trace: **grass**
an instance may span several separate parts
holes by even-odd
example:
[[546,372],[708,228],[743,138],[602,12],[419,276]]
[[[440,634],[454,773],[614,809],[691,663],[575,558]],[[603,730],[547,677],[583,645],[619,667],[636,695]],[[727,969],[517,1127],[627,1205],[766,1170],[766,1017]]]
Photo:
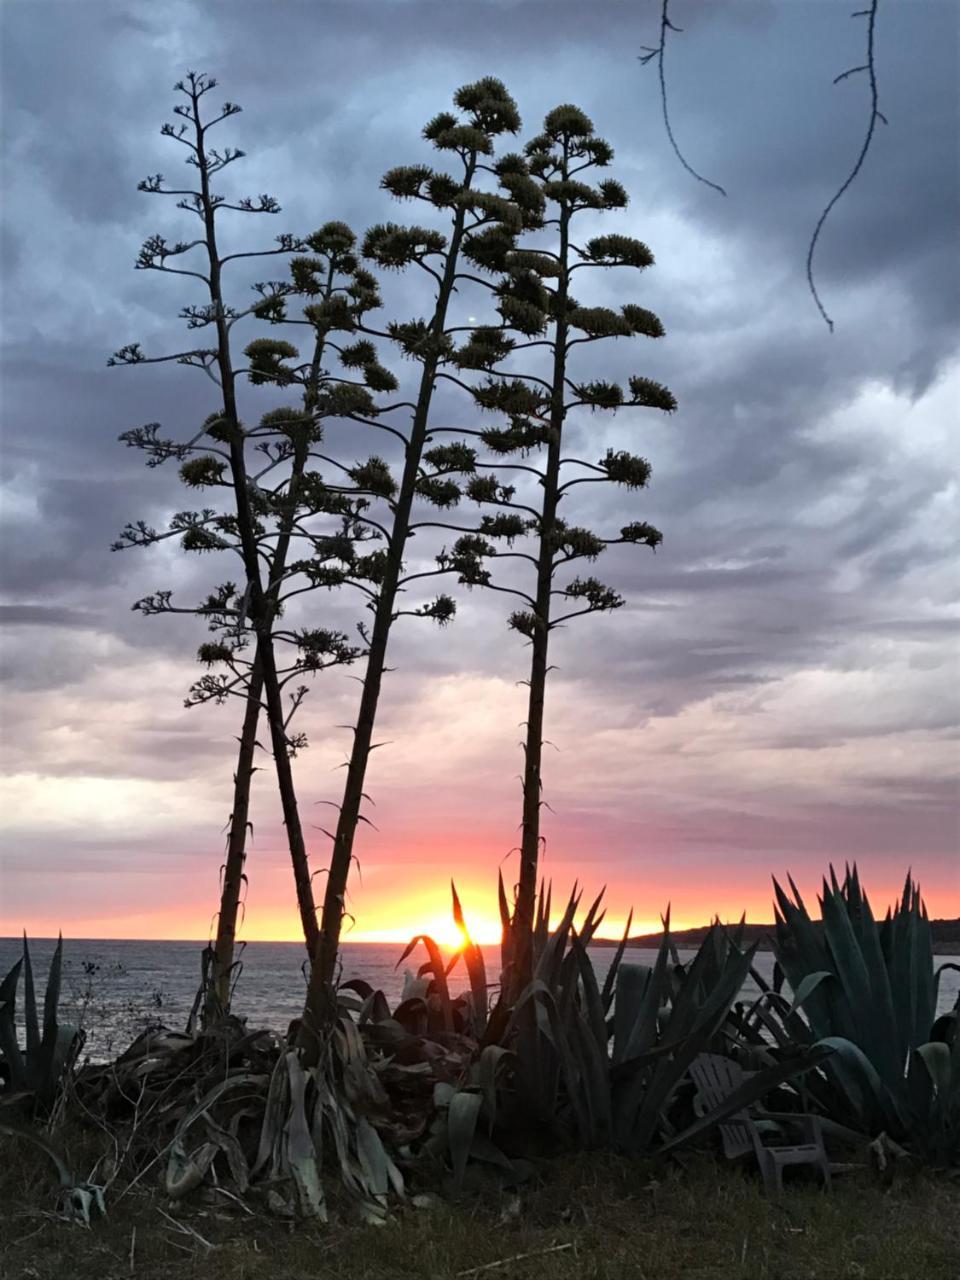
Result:
[[864,1170],[840,1176],[831,1195],[797,1180],[778,1204],[764,1199],[757,1178],[702,1157],[688,1159],[685,1168],[599,1155],[572,1156],[541,1163],[538,1181],[517,1193],[485,1189],[452,1203],[432,1196],[428,1207],[402,1206],[387,1227],[360,1226],[342,1211],[326,1226],[249,1216],[221,1197],[175,1206],[142,1184],[127,1196],[112,1195],[108,1218],[87,1229],[60,1221],[52,1212],[55,1188],[42,1155],[7,1141],[0,1167],[0,1277],[4,1280],[168,1280],[174,1268],[179,1280],[302,1280],[401,1280],[501,1279],[532,1280],[700,1280],[761,1280],[891,1280],[895,1277],[956,1280],[960,1255],[960,1186],[918,1174],[902,1176],[889,1189],[880,1188]]

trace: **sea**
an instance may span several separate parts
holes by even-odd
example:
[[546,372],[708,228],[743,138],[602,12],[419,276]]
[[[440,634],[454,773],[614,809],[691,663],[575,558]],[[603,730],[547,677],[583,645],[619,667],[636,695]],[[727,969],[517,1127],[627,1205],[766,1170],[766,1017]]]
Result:
[[[67,939],[64,943],[60,1020],[80,1023],[87,1034],[82,1057],[91,1061],[107,1061],[123,1050],[141,1030],[158,1023],[173,1029],[184,1029],[199,986],[202,944],[194,941],[160,941]],[[305,951],[301,943],[251,942],[243,947],[232,1009],[252,1029],[262,1027],[283,1033],[301,1011],[306,985]],[[382,990],[392,1006],[402,998],[405,980],[427,959],[421,947],[400,963],[404,948],[398,944],[353,942],[342,946],[342,980],[361,979]],[[29,943],[38,1006],[42,1007],[47,971],[57,940],[32,938]],[[937,1013],[952,1009],[960,994],[960,974],[955,967],[942,971]],[[0,980],[22,955],[22,939],[0,937]],[[590,947],[590,954],[600,984],[615,956],[613,947]],[[452,995],[470,987],[462,962],[458,962],[448,977]],[[489,982],[495,983],[499,974],[499,947],[483,948]],[[755,957],[755,969],[768,981],[772,980],[774,956],[761,950]],[[627,948],[625,961],[650,965],[657,958],[654,950]],[[741,996],[748,1001],[760,992],[751,978]],[[18,1021],[23,1017],[23,977],[16,1000]],[[681,961],[690,960],[696,952],[679,950]],[[937,967],[957,958],[944,956],[936,959]]]

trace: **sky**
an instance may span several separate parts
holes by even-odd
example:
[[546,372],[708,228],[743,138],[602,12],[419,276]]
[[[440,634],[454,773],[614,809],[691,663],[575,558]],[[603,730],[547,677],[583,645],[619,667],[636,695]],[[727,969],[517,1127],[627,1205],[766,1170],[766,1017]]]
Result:
[[[826,223],[816,257],[817,284],[836,329],[829,333],[808,292],[803,266],[813,224],[856,158],[870,110],[866,77],[833,78],[863,60],[865,23],[827,0],[675,0],[666,67],[673,130],[691,165],[727,190],[724,198],[686,173],[672,152],[661,119],[657,71],[637,57],[658,39],[659,4],[552,0],[369,0],[263,3],[6,0],[2,7],[2,531],[2,730],[0,934],[205,938],[215,909],[238,722],[236,708],[183,708],[203,630],[192,618],[142,618],[130,604],[160,586],[195,598],[207,571],[170,547],[111,554],[109,544],[131,518],[158,525],[188,502],[172,469],[147,470],[117,435],[149,420],[186,435],[211,411],[214,388],[191,369],[107,369],[106,356],[129,340],[157,353],[183,344],[179,307],[197,299],[182,284],[132,269],[140,243],[156,230],[185,235],[174,211],[135,189],[143,175],[179,173],[180,154],[158,135],[186,69],[206,70],[244,111],[221,136],[248,154],[233,170],[244,191],[276,195],[283,214],[243,236],[306,232],[335,217],[356,228],[419,216],[378,188],[385,168],[433,158],[419,131],[464,82],[495,74],[517,98],[527,139],[557,102],[577,102],[612,145],[631,206],[602,225],[649,243],[656,266],[597,284],[596,301],[640,301],[663,319],[663,340],[617,347],[590,371],[608,376],[640,372],[672,387],[679,411],[572,417],[569,438],[587,454],[628,447],[653,463],[652,483],[640,499],[584,498],[576,514],[602,531],[645,518],[665,533],[661,549],[615,548],[597,569],[628,605],[556,633],[548,701],[544,870],[562,896],[577,879],[590,894],[605,885],[611,933],[633,908],[638,929],[654,928],[668,902],[679,927],[720,916],[771,920],[771,876],[791,874],[811,899],[828,864],[856,860],[876,908],[888,905],[911,866],[934,916],[960,915],[958,832],[958,407],[960,403],[958,20],[953,0],[880,0],[876,70],[885,118],[860,175]],[[502,597],[461,591],[457,621],[445,630],[409,618],[396,626],[367,789],[376,805],[358,840],[360,873],[351,886],[352,939],[397,938],[447,926],[451,875],[478,936],[495,932],[497,869],[515,875],[527,650],[506,624]],[[328,824],[359,691],[353,670],[318,679],[297,720],[312,744],[294,762],[313,868],[326,866]],[[267,759],[255,783],[244,936],[295,939],[299,922]],[[327,599],[308,604],[313,625],[355,625],[356,606]],[[420,315],[416,283],[399,279],[387,291],[399,314]],[[337,446],[360,457],[378,445],[339,434]],[[440,399],[437,408],[466,425],[462,403]]]

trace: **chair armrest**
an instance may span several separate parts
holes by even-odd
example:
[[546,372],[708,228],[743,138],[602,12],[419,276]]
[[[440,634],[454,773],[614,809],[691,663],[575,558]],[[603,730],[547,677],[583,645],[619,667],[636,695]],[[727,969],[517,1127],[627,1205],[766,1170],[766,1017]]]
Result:
[[780,1122],[793,1124],[804,1131],[809,1141],[821,1145],[823,1144],[822,1132],[819,1117],[805,1112],[777,1113],[764,1111],[758,1114],[758,1118],[768,1119]]

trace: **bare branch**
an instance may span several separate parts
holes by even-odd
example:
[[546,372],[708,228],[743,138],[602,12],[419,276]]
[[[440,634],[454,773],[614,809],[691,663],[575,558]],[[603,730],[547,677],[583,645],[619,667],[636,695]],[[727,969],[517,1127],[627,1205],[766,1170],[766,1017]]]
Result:
[[668,31],[681,32],[669,19],[669,0],[662,0],[660,43],[655,47],[646,47],[639,59],[644,66],[656,57],[658,69],[663,119],[667,135],[672,148],[683,168],[697,180],[726,197],[726,191],[718,184],[704,177],[692,168],[681,152],[674,135],[670,121],[668,107],[664,65],[665,51]]
[[879,0],[871,0],[870,9],[854,12],[853,17],[868,17],[867,48],[867,63],[851,68],[835,77],[834,84],[865,69],[869,76],[871,103],[868,125],[858,156],[850,173],[821,213],[813,233],[808,250],[806,264],[807,281],[814,301],[830,332],[834,331],[834,323],[822,303],[813,278],[813,260],[816,247],[822,228],[832,210],[857,177],[864,163],[871,144],[877,122],[887,123],[886,117],[880,112],[878,105],[878,90],[875,66],[875,25]]

